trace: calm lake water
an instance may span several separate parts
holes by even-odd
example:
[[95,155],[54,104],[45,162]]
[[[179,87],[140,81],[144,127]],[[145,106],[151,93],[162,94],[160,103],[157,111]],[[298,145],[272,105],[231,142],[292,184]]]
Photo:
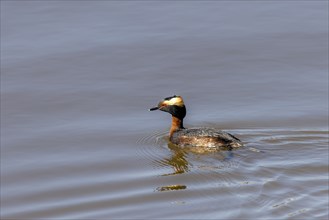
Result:
[[[1,1],[1,219],[244,219],[328,219],[328,1],[163,1]],[[186,152],[167,143],[167,134],[171,119],[167,113],[146,111],[164,98],[175,94],[183,96],[188,112],[185,122],[186,127],[208,126],[228,131],[241,139],[246,144],[242,149],[204,154]]]

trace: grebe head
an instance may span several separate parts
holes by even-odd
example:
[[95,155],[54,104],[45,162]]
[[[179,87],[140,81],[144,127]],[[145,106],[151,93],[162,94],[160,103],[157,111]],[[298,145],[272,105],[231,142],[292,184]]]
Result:
[[149,109],[150,111],[159,110],[170,113],[172,116],[177,118],[181,120],[186,116],[186,109],[184,103],[184,102],[181,96],[179,96],[173,95],[175,96],[168,97],[163,100],[159,102],[158,106]]

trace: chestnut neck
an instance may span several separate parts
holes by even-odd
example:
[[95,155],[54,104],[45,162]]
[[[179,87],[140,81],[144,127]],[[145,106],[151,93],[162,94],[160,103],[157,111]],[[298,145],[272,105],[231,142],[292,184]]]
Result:
[[174,116],[172,116],[172,122],[170,130],[169,138],[171,139],[172,136],[174,132],[178,130],[179,129],[184,129],[183,124],[183,119],[180,119]]

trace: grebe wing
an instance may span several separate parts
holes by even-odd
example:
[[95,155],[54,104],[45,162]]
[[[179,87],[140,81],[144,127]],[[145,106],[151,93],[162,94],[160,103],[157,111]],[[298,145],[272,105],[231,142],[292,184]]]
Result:
[[180,136],[195,137],[216,137],[224,140],[231,141],[237,141],[241,142],[240,139],[239,139],[231,134],[228,133],[221,130],[216,129],[212,128],[206,128],[200,127],[202,128],[193,128],[181,129],[177,131],[176,131],[174,135]]

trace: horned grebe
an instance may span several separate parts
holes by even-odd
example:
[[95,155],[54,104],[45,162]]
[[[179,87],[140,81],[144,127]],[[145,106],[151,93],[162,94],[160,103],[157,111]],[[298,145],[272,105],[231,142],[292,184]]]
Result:
[[183,120],[186,115],[186,109],[182,97],[174,95],[175,96],[168,97],[163,100],[159,102],[158,106],[149,109],[150,111],[159,110],[170,113],[172,116],[172,122],[169,134],[169,138],[172,143],[184,147],[192,147],[216,149],[229,148],[229,149],[243,146],[242,142],[239,139],[232,135],[223,131],[212,128],[192,128],[186,129],[183,125]]

